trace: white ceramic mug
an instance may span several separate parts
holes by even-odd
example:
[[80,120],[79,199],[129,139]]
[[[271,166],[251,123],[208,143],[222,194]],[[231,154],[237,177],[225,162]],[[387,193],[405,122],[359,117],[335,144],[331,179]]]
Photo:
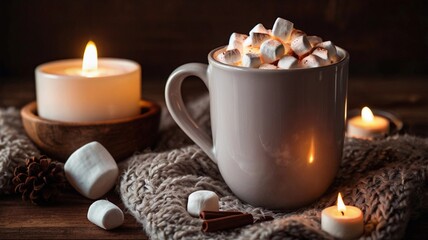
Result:
[[[323,194],[332,182],[340,164],[343,145],[346,108],[349,54],[344,50],[337,48],[341,61],[324,67],[284,70],[265,70],[231,66],[219,62],[214,58],[224,47],[220,47],[210,52],[208,56],[209,65],[197,63],[191,63],[180,66],[169,77],[165,92],[167,106],[173,118],[183,130],[218,166],[222,176],[229,187],[239,198],[253,205],[275,209],[290,209],[299,207],[314,201]],[[189,76],[198,76],[209,89],[212,138],[199,127],[189,114],[183,102],[181,91],[182,81]]]

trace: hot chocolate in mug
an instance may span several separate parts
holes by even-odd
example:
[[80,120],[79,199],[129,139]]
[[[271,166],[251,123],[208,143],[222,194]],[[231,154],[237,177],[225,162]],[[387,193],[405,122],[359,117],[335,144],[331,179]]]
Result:
[[[180,66],[170,75],[165,90],[166,104],[173,118],[188,136],[217,164],[226,183],[237,197],[251,205],[275,209],[292,209],[308,204],[320,197],[327,189],[332,182],[340,165],[343,146],[346,108],[349,54],[344,50],[337,47],[340,60],[330,65],[320,67],[276,70],[246,68],[224,64],[216,60],[216,56],[222,51],[223,46],[210,52],[208,56],[209,65],[198,63],[191,63]],[[182,83],[187,76],[197,76],[204,82],[209,91],[212,138],[198,126],[189,114],[183,102],[181,91]]]

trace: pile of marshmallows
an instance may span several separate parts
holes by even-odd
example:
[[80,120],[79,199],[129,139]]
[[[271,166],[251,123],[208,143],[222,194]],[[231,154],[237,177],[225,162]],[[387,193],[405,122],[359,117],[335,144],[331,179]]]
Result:
[[[119,174],[119,170],[115,160],[107,150],[99,142],[92,142],[83,146],[70,155],[64,166],[65,175],[68,181],[79,193],[88,198],[93,199],[98,199],[107,193],[115,184]],[[88,220],[100,227],[107,230],[115,228],[123,224],[124,220],[124,215],[121,209],[112,203],[106,200],[97,200],[89,207],[87,215]]]
[[323,41],[319,36],[308,36],[302,31],[294,28],[294,24],[287,20],[281,18],[277,18],[273,26],[272,30],[267,30],[260,22],[249,32],[249,36],[244,34],[234,33],[230,36],[229,43],[225,51],[219,53],[216,57],[217,60],[225,64],[244,67],[266,69],[279,69],[310,68],[328,65],[337,62],[339,59],[335,45],[330,41]]

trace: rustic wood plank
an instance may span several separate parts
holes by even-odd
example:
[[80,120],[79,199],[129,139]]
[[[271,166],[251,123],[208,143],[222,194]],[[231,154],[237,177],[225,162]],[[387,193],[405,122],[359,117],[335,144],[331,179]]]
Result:
[[[139,223],[137,223],[134,217],[125,212],[125,220],[123,225],[116,229],[110,231],[106,231],[89,222],[86,215],[88,209],[93,200],[87,199],[81,196],[77,192],[69,191],[60,197],[60,203],[49,206],[36,206],[28,202],[23,202],[19,196],[15,195],[10,195],[2,196],[1,200],[0,217],[0,239],[148,239]],[[121,209],[125,209],[117,193],[110,192],[105,198],[119,206]]]

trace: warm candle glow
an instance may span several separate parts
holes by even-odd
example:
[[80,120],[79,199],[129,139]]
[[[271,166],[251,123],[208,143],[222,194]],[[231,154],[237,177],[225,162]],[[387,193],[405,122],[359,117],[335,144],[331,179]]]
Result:
[[368,122],[373,122],[374,116],[371,110],[367,106],[363,108],[361,112],[361,116],[363,120],[363,121]]
[[89,41],[86,46],[83,58],[82,69],[82,71],[83,75],[88,76],[93,75],[95,71],[96,72],[98,68],[98,64],[97,49],[95,44],[93,41]]
[[346,211],[346,207],[343,201],[340,193],[338,193],[337,204],[337,210],[342,213],[343,216]]
[[333,236],[337,239],[356,239],[364,233],[364,224],[363,215],[362,211],[358,207],[349,205],[345,206],[340,193],[338,193],[337,201],[337,205],[328,207],[322,210],[321,215],[321,229],[327,232]]
[[311,137],[310,147],[309,152],[308,161],[309,163],[313,163],[314,159],[314,151],[315,151],[314,147],[315,149],[314,144],[314,137]]

